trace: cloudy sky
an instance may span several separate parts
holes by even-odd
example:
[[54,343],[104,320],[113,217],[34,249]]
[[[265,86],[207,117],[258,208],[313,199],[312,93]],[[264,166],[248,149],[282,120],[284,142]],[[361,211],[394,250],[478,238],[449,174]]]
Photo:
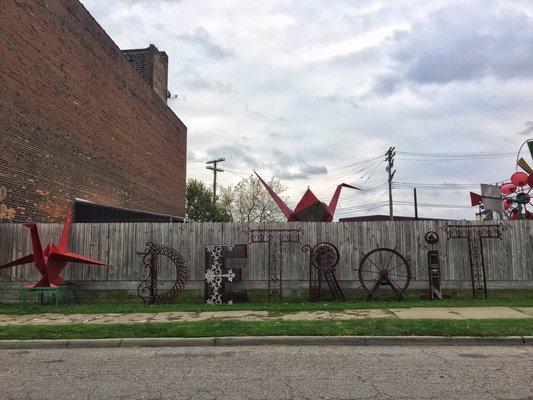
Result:
[[474,209],[461,207],[469,204],[468,192],[481,182],[492,183],[507,179],[515,169],[514,162],[519,145],[533,134],[533,2],[526,0],[484,1],[340,0],[336,1],[302,0],[289,1],[115,0],[81,0],[120,48],[141,48],[152,43],[169,55],[169,89],[175,97],[168,104],[188,127],[188,177],[212,181],[212,175],[204,168],[206,159],[225,156],[224,171],[219,180],[222,185],[234,184],[256,168],[265,178],[280,177],[294,205],[308,185],[323,200],[328,200],[337,184],[345,181],[367,189],[362,192],[343,192],[337,216],[387,213],[386,174],[382,156],[390,146],[396,146],[395,209],[398,215],[413,215],[412,188],[418,186],[420,216],[473,218]]

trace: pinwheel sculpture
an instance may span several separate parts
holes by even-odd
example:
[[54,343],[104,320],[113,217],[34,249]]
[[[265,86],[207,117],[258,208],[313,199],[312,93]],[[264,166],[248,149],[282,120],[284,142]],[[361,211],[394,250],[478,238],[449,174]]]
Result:
[[[533,219],[533,212],[528,209],[532,206],[533,172],[532,164],[533,158],[533,139],[527,139],[521,146],[517,154],[516,167],[517,171],[511,177],[510,181],[506,182],[499,186],[487,185],[482,185],[482,195],[470,191],[471,206],[479,206],[484,212],[491,211],[497,211],[510,220],[527,219]],[[522,155],[524,148],[527,148],[529,155]],[[529,163],[526,159],[532,160]],[[523,171],[518,171],[519,167]]]
[[56,247],[55,243],[50,243],[43,251],[36,224],[32,223],[25,224],[30,230],[33,253],[21,258],[0,266],[0,268],[7,268],[34,262],[36,268],[42,277],[39,281],[30,286],[34,288],[41,287],[54,287],[70,284],[61,277],[60,274],[68,262],[73,262],[96,265],[107,266],[105,263],[69,251],[68,248],[69,235],[71,226],[71,218],[69,214],[65,220],[59,243]]
[[532,205],[532,193],[531,193],[533,186],[533,173],[528,175],[524,172],[516,172],[511,177],[511,181],[502,185],[501,189],[503,197],[503,207],[511,220],[526,219],[533,219],[533,212],[527,209]]
[[300,201],[295,208],[293,212],[285,203],[263,179],[254,171],[257,176],[270,195],[283,213],[287,217],[288,221],[328,222],[332,222],[341,191],[343,187],[360,190],[359,188],[343,183],[337,186],[329,205],[327,205],[319,200],[310,189],[307,189]]
[[[526,219],[533,219],[533,212],[528,209],[532,206],[533,170],[530,164],[526,160],[527,157],[533,160],[533,139],[528,139],[523,143],[518,152],[517,159],[517,167],[519,167],[524,171],[516,171],[511,177],[510,181],[501,185],[501,189],[503,200],[503,208],[511,220]],[[527,146],[530,156],[522,157],[522,149]]]
[[521,146],[518,153],[517,160],[517,166],[518,166],[526,173],[530,175],[533,174],[533,169],[531,166],[521,154],[522,153],[522,149],[527,145],[527,147],[529,151],[530,158],[533,162],[533,139],[527,139]]

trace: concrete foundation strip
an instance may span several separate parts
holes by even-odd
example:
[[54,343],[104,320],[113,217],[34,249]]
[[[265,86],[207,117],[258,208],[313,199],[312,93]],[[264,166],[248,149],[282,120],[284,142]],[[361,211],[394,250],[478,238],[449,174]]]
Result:
[[333,345],[354,346],[533,346],[533,336],[483,337],[452,337],[430,336],[261,336],[250,336],[248,337],[217,337],[195,338],[137,338],[50,340],[0,340],[0,349],[53,349],[78,348],[173,347],[208,346],[266,346],[270,345],[281,346],[329,346]]

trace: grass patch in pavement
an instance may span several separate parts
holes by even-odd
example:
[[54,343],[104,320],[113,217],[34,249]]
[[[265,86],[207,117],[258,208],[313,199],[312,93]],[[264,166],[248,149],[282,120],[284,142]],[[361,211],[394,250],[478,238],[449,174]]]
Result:
[[533,335],[533,319],[519,320],[402,320],[394,318],[382,318],[378,319],[348,320],[283,321],[279,320],[269,321],[252,321],[218,320],[198,322],[163,323],[94,325],[88,324],[65,325],[5,326],[0,327],[0,340],[13,339],[27,340],[32,339],[78,339],[155,337],[180,337],[269,336],[289,335],[294,336],[340,336],[344,335],[369,336],[512,336],[526,336]]
[[0,304],[0,314],[10,314],[15,315],[45,313],[74,314],[117,313],[140,313],[144,312],[153,313],[159,312],[182,311],[190,312],[244,310],[286,313],[301,311],[338,311],[362,309],[376,309],[422,307],[475,307],[496,306],[519,307],[533,307],[533,296],[521,298],[515,297],[484,299],[455,299],[439,301],[426,301],[418,299],[408,299],[400,301],[373,301],[319,302],[315,303],[291,301],[280,303],[275,302],[269,303],[252,303],[212,305],[201,303],[178,303],[147,306],[138,301],[120,302],[99,302],[62,305],[58,307],[47,305],[36,305],[28,304],[21,310],[18,304]]

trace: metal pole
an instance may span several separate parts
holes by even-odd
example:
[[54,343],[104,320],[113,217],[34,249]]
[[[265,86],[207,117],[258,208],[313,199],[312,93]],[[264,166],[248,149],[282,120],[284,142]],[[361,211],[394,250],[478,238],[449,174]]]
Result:
[[211,170],[212,170],[214,174],[213,187],[213,203],[216,203],[216,198],[217,176],[217,172],[224,172],[224,170],[220,168],[217,167],[218,163],[221,162],[225,161],[225,158],[219,158],[217,159],[211,160],[205,163],[208,164],[212,164],[214,165],[209,165],[205,168]]
[[392,185],[392,180],[395,173],[392,169],[394,165],[394,157],[395,153],[394,151],[395,147],[390,147],[387,153],[387,157],[386,159],[388,162],[386,169],[388,173],[388,179],[389,201],[389,213],[390,221],[394,220],[393,208]]
[[415,215],[415,219],[418,219],[418,214],[417,197],[417,190],[418,189],[414,188],[414,207]]
[[214,167],[215,167],[213,171],[214,175],[213,186],[213,203],[216,203],[216,186],[217,168],[217,163],[214,163]]

